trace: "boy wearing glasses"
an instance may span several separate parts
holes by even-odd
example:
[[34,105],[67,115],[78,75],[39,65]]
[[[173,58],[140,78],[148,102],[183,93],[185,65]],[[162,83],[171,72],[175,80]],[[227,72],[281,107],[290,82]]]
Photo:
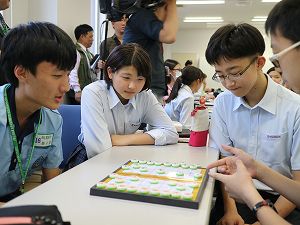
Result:
[[[206,52],[206,58],[209,64],[214,66],[216,72],[212,78],[221,83],[227,90],[216,99],[211,122],[209,146],[219,149],[224,157],[228,155],[222,148],[222,144],[244,149],[255,159],[262,162],[275,170],[288,177],[296,180],[300,180],[300,156],[300,132],[300,96],[277,84],[261,71],[266,61],[263,55],[265,48],[264,40],[260,32],[254,27],[248,24],[231,25],[220,27],[211,37]],[[220,224],[248,224],[257,223],[256,215],[244,204],[237,203],[229,196],[221,185],[222,195],[218,196],[215,208],[213,209],[210,223],[215,224],[218,220]],[[296,214],[295,205],[262,184],[257,182],[257,187],[263,197],[272,201],[280,215],[289,221],[294,222],[293,218]],[[298,216],[295,221],[300,221]]]

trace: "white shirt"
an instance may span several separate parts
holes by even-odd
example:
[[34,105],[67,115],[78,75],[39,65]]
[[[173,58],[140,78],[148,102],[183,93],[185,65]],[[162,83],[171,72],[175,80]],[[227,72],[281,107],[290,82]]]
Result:
[[[69,77],[69,79],[70,89],[74,90],[76,92],[81,91],[81,90],[78,77],[78,69],[80,65],[81,57],[80,53],[76,50],[77,57],[76,59],[76,63],[74,67],[71,71]],[[87,53],[87,48],[80,43],[78,41],[77,43],[84,51],[87,61],[87,62],[91,62],[90,61],[88,57],[86,51]]]
[[74,90],[76,92],[81,91],[81,90],[78,77],[78,69],[80,65],[80,62],[81,58],[80,53],[76,50],[77,55],[75,67],[72,69],[70,73],[69,78],[70,89]]
[[275,83],[272,79],[267,76],[268,82],[267,88],[264,96],[258,104],[251,108],[242,98],[234,96],[231,92],[227,91],[223,92],[216,98],[211,121],[209,146],[221,150],[222,155],[229,155],[221,148],[221,144],[233,146],[247,151],[253,158],[262,162],[273,169],[286,176],[291,178],[291,171],[300,170],[300,96],[294,93],[282,86]]
[[190,129],[191,127],[192,120],[191,113],[194,109],[194,97],[193,93],[191,89],[188,85],[184,85],[179,89],[178,94],[178,96],[170,102],[165,105],[165,110],[168,115],[171,119],[171,120],[180,122],[183,126],[183,128],[185,128]]
[[132,134],[136,132],[142,123],[147,123],[150,127],[151,130],[145,132],[155,139],[155,145],[164,145],[177,143],[178,139],[178,135],[174,126],[162,107],[150,90],[139,93],[133,98],[129,100],[128,104],[124,105],[121,103],[112,86],[108,91],[107,85],[103,79],[90,84],[83,89],[81,101],[81,133],[78,138],[80,142],[84,144],[86,148],[88,157],[92,157],[112,147],[111,136],[113,134],[123,135],[126,134]]

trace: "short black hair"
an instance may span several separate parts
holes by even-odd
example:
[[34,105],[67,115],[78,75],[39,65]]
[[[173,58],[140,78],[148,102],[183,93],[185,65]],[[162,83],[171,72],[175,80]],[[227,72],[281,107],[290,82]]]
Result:
[[188,60],[185,62],[185,66],[193,65],[192,64],[192,60]]
[[127,66],[132,66],[136,68],[138,76],[142,76],[146,78],[145,85],[141,91],[146,90],[150,88],[151,78],[151,69],[150,58],[148,54],[140,45],[133,43],[129,43],[127,44],[122,44],[114,48],[108,57],[104,69],[104,79],[107,84],[107,88],[109,89],[111,84],[111,80],[108,75],[107,69],[110,67],[114,73],[115,72],[120,69]]
[[83,24],[79,25],[75,28],[74,33],[76,40],[80,40],[79,39],[81,35],[85,35],[89,32],[93,32],[93,28],[90,25],[86,24]]
[[272,67],[268,69],[267,74],[269,75],[270,72],[275,71],[276,71],[281,75],[282,75],[282,72],[277,71],[276,68],[277,67]]
[[265,48],[265,43],[262,35],[258,29],[246,23],[242,23],[237,25],[231,24],[226,25],[219,28],[212,36],[209,41],[205,54],[207,62],[211,65],[218,64],[220,59],[234,59],[252,56],[255,55],[263,55]]
[[170,69],[173,70],[174,69],[176,65],[181,64],[177,61],[172,59],[168,59],[164,62],[164,66],[166,66]]
[[286,38],[294,42],[296,42],[300,41],[300,1],[298,0],[282,0],[276,4],[270,12],[266,21],[265,26],[265,30],[267,34],[271,33],[272,34],[276,34],[277,31],[281,31],[279,32]]
[[190,85],[195,81],[199,79],[202,82],[208,76],[202,72],[202,70],[196,67],[192,66],[186,66],[182,71],[182,75],[176,79],[169,97],[166,101],[166,103],[168,103],[170,102],[178,96],[178,92],[180,89],[182,85],[182,84],[190,86],[188,85]]
[[20,25],[10,30],[4,38],[2,42],[2,51],[0,55],[0,74],[5,76],[6,81],[17,87],[19,83],[18,80],[14,74],[14,70],[15,66],[19,65],[30,71],[35,76],[37,65],[45,61],[56,65],[59,70],[71,70],[74,68],[76,61],[76,48],[71,38],[61,29],[52,23],[42,22],[31,22],[29,23]]
[[267,74],[268,74],[273,71],[275,71],[275,67],[272,67],[268,69]]

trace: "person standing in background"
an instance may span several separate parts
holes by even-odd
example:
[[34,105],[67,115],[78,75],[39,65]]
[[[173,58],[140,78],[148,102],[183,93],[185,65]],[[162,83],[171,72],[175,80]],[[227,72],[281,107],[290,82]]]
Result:
[[70,74],[70,91],[66,93],[69,99],[70,104],[80,104],[81,92],[85,86],[91,83],[97,79],[97,74],[91,70],[90,63],[94,56],[88,49],[92,46],[93,42],[93,29],[90,25],[86,24],[82,24],[77,26],[74,31],[75,37],[77,41],[76,45],[77,53],[77,61],[75,66]]
[[[5,35],[10,29],[9,27],[6,23],[4,19],[2,14],[0,12],[0,44],[2,41],[2,39]],[[0,0],[0,11],[8,9],[10,5],[10,0]]]
[[100,59],[98,63],[98,67],[101,69],[103,69],[105,65],[105,62],[108,56],[113,49],[117,46],[121,45],[123,41],[123,37],[126,25],[128,18],[125,16],[127,15],[123,15],[121,19],[122,20],[111,22],[112,26],[115,32],[113,36],[109,38],[107,38],[106,43],[106,52],[104,48],[104,41],[101,42],[100,47]]
[[[10,29],[8,25],[6,23],[4,19],[2,14],[0,12],[0,55],[1,53],[2,45],[1,43],[3,38]],[[0,11],[8,9],[10,5],[10,0],[0,0]],[[7,83],[3,75],[1,73],[0,78],[0,85]]]
[[159,2],[162,3],[153,8],[141,8],[130,16],[126,26],[123,39],[123,43],[136,43],[142,46],[150,56],[151,64],[152,67],[151,84],[150,88],[153,92],[161,104],[163,104],[163,98],[167,93],[167,87],[165,77],[165,73],[162,43],[170,44],[175,42],[178,28],[178,21],[176,5],[176,0],[168,0]]

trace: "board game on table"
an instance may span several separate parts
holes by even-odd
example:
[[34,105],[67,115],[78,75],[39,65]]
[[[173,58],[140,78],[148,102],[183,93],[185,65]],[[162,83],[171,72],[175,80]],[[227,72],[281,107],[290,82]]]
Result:
[[90,195],[100,196],[138,201],[189,208],[198,209],[199,205],[208,177],[206,168],[203,168],[197,164],[188,165],[183,162],[179,163],[162,162],[139,160],[135,159],[129,161],[93,186],[90,190]]

